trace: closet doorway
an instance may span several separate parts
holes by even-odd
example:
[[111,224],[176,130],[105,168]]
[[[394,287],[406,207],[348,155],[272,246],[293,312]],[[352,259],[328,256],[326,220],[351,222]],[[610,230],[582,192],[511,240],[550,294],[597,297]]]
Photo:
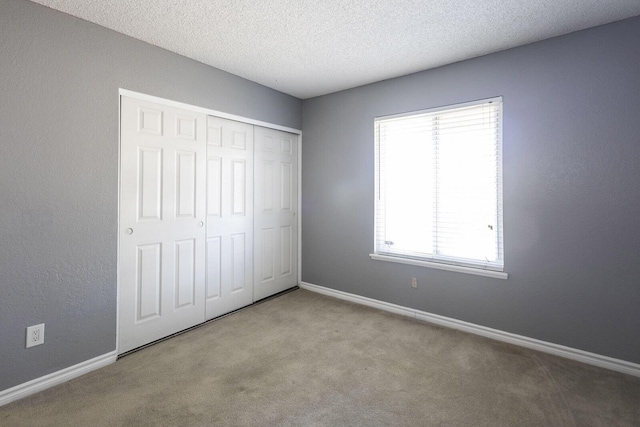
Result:
[[118,354],[123,353],[248,305],[256,301],[298,285],[298,134],[272,128],[263,123],[231,119],[225,114],[121,90],[119,243],[118,248],[119,276],[119,317]]

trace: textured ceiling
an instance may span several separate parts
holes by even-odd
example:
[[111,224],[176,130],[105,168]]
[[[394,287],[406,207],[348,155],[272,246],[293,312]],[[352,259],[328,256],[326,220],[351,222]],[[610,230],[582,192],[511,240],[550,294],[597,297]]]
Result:
[[286,93],[304,99],[455,62],[634,16],[640,15],[640,0],[292,0],[232,0],[33,0],[38,3],[84,19]]

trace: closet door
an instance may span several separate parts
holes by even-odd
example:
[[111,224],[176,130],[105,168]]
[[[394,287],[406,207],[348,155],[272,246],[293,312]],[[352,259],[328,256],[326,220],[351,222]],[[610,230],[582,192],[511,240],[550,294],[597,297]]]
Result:
[[204,321],[205,281],[205,241],[206,115],[122,96],[121,101],[121,192],[119,233],[120,243],[120,277],[119,352],[122,353],[195,325]]
[[254,269],[254,300],[259,300],[297,285],[297,252],[298,232],[296,212],[298,204],[297,171],[297,159],[298,139],[297,135],[255,126],[255,199],[254,230],[255,234]]
[[253,155],[254,139],[253,126],[240,122],[209,116],[207,124],[207,226],[206,249],[206,318],[211,319],[253,303]]

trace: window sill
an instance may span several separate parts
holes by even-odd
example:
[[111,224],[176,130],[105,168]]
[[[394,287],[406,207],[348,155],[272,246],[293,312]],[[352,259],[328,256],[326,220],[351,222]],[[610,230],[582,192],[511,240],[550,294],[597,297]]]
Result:
[[508,279],[508,273],[476,268],[453,265],[427,261],[396,257],[392,256],[376,254],[370,254],[371,259],[376,260],[406,264],[443,270],[483,276],[501,279]]

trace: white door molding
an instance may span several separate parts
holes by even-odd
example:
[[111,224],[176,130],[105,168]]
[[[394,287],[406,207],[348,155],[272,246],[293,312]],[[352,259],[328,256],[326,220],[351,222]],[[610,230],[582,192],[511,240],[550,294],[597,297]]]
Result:
[[200,113],[217,117],[268,128],[283,131],[300,135],[302,131],[298,129],[257,120],[212,109],[192,105],[155,96],[132,91],[120,88],[119,95],[160,104],[171,107],[187,110],[196,113]]

